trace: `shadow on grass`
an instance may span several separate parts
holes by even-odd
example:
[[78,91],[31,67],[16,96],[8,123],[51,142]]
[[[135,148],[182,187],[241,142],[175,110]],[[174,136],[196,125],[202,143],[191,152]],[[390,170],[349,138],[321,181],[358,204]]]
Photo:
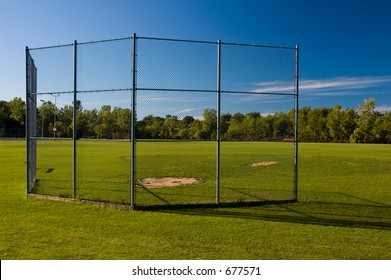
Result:
[[290,223],[308,225],[316,225],[355,228],[377,229],[382,230],[391,230],[391,206],[383,203],[377,203],[364,198],[357,197],[342,193],[333,193],[338,195],[353,198],[362,202],[366,202],[366,204],[362,203],[329,202],[325,201],[305,201],[293,203],[288,203],[270,204],[262,206],[230,208],[203,208],[165,210],[161,212],[178,214],[228,218],[249,219],[253,220],[277,222]]
[[[232,203],[232,206],[227,203],[217,206],[212,203],[201,205],[196,203],[187,205],[181,204],[177,204],[166,196],[163,197],[149,190],[143,190],[148,192],[148,195],[152,196],[164,205],[146,206],[145,210],[158,211],[168,213],[228,218],[249,219],[255,220],[301,224],[357,228],[363,228],[385,230],[391,230],[391,205],[381,202],[375,201],[357,196],[340,192],[301,192],[304,199],[294,203],[288,203],[288,200],[271,200],[263,202],[264,198],[259,195],[252,194],[244,189],[234,191],[256,200],[254,204],[250,203]],[[37,189],[40,185],[40,181],[37,179]],[[108,190],[118,192],[118,190],[112,189]],[[166,206],[174,208],[163,208]]]

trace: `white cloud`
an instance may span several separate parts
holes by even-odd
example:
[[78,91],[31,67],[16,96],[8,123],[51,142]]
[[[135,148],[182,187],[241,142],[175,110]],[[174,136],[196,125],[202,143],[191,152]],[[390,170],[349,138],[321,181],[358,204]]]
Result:
[[388,112],[391,112],[391,105],[383,105],[379,106],[377,106],[376,105],[375,110],[382,113]]
[[[309,80],[304,79],[299,81],[299,92],[303,94],[323,96],[331,96],[354,95],[358,94],[358,91],[368,89],[372,89],[384,86],[391,85],[391,76],[365,76],[361,77],[337,77],[325,79]],[[294,82],[289,83],[285,81],[271,81],[269,82],[262,82],[255,84],[256,88],[251,91],[259,93],[265,92],[294,93]],[[370,92],[373,94],[381,94],[378,90],[377,92]]]
[[187,108],[185,109],[184,109],[174,113],[174,115],[179,115],[194,111],[194,108]]

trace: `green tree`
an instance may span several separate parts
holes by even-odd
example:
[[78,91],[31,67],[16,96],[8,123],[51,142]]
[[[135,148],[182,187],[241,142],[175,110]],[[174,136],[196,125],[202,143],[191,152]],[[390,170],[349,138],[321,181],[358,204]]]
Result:
[[145,132],[147,136],[147,138],[154,139],[158,139],[162,137],[162,128],[164,120],[163,118],[155,116],[150,115],[150,120],[146,126],[145,127]]
[[191,133],[190,129],[193,122],[195,121],[194,117],[190,116],[186,116],[181,120],[179,122],[179,131],[177,135],[178,138],[181,139],[193,139]]
[[44,137],[53,136],[53,132],[54,116],[57,111],[55,105],[50,101],[44,101],[38,109],[38,120],[39,134]]
[[386,112],[385,114],[380,116],[376,119],[372,133],[374,137],[374,141],[380,143],[391,143],[391,112]]
[[258,139],[261,140],[269,140],[273,139],[273,134],[274,130],[273,127],[274,117],[271,115],[266,115],[268,116],[260,117],[256,120],[256,130],[258,135]]
[[329,132],[327,128],[327,119],[328,115],[331,111],[331,109],[322,107],[324,108],[316,108],[310,111],[309,111],[308,115],[307,124],[307,132],[309,137],[308,141],[321,142],[328,142],[331,138]]
[[293,124],[288,114],[280,112],[281,113],[277,113],[274,115],[273,128],[273,135],[274,139],[278,140],[282,140],[285,138],[292,138],[293,136]]
[[13,99],[8,103],[10,111],[10,118],[18,122],[23,126],[25,123],[25,114],[26,106],[24,101],[19,97]]
[[162,137],[165,139],[173,139],[177,138],[177,135],[179,131],[179,122],[177,116],[175,116],[167,115],[162,125]]
[[342,136],[343,142],[349,142],[350,137],[353,133],[356,127],[356,117],[357,117],[356,113],[354,109],[346,109],[341,111],[342,115],[341,118],[341,124]]
[[311,134],[311,129],[308,124],[308,116],[312,108],[307,106],[302,108],[299,111],[298,118],[299,130],[298,132],[300,141],[310,141],[312,133]]
[[358,114],[357,123],[357,127],[354,131],[350,138],[351,142],[356,143],[367,143],[373,141],[373,130],[376,119],[375,106],[375,99],[371,98],[369,100],[365,99],[362,107],[359,105],[357,110]]
[[216,139],[216,135],[217,117],[217,111],[214,109],[210,109],[208,108],[204,110],[203,115],[202,129],[201,136],[202,134],[202,139],[207,140],[209,140]]
[[97,131],[95,131],[100,137],[98,138],[105,139],[111,139],[112,138],[114,121],[111,112],[111,106],[107,105],[103,105],[100,110],[98,116],[98,123],[99,123],[98,127],[96,127]]
[[7,137],[7,128],[8,130],[10,111],[9,106],[7,101],[0,101],[0,137]]
[[222,114],[220,118],[220,131],[221,135],[224,140],[230,140],[227,137],[227,133],[229,126],[230,121],[232,117],[232,115],[230,114]]

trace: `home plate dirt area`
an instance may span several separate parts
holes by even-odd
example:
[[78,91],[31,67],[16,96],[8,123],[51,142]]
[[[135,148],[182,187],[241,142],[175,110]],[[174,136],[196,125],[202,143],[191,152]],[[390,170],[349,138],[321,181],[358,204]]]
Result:
[[[197,184],[199,181],[199,179],[188,177],[162,177],[158,178],[152,177],[150,178],[144,178],[140,180],[138,180],[137,185],[142,187],[151,189],[156,188],[179,187],[177,186],[193,185]],[[260,162],[252,163],[250,167],[268,166],[277,164],[279,162],[275,161],[261,161],[263,162]]]
[[167,177],[164,177],[160,178],[144,178],[139,181],[138,180],[138,185],[142,187],[149,188],[157,188],[174,187],[186,185],[192,185],[196,184],[200,181],[199,180],[195,178],[185,178]]
[[261,162],[252,163],[251,166],[253,167],[264,166],[268,166],[277,164],[279,162],[275,161],[263,161]]

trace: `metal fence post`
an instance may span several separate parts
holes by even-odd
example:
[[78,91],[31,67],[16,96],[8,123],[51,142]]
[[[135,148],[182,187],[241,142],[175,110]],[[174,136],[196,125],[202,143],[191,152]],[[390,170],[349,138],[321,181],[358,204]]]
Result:
[[132,68],[131,73],[132,71],[132,108],[131,131],[131,170],[130,201],[130,206],[133,210],[135,206],[136,174],[136,135],[136,38],[136,33],[133,33],[132,40]]
[[217,117],[216,146],[217,144],[216,151],[216,204],[220,204],[220,144],[221,140],[220,135],[221,134],[220,127],[221,105],[221,40],[218,40],[217,71]]
[[77,179],[76,181],[77,169],[76,161],[77,151],[76,143],[77,135],[77,112],[76,114],[77,104],[77,42],[75,39],[74,44],[74,51],[73,72],[73,189],[72,198],[75,199],[76,197],[76,193]]
[[30,122],[29,101],[29,71],[29,50],[27,46],[26,46],[25,50],[26,62],[26,133],[25,131],[26,137],[26,188],[26,195],[30,194],[29,193],[30,185],[30,179],[29,181],[30,175],[30,161],[29,157],[30,153],[30,149],[29,145],[30,137],[29,130],[30,132]]
[[298,129],[299,123],[298,125],[299,107],[299,54],[299,47],[300,46],[296,45],[295,56],[295,96],[294,94],[295,102],[295,132],[294,153],[294,201],[298,201],[298,150],[299,136]]

